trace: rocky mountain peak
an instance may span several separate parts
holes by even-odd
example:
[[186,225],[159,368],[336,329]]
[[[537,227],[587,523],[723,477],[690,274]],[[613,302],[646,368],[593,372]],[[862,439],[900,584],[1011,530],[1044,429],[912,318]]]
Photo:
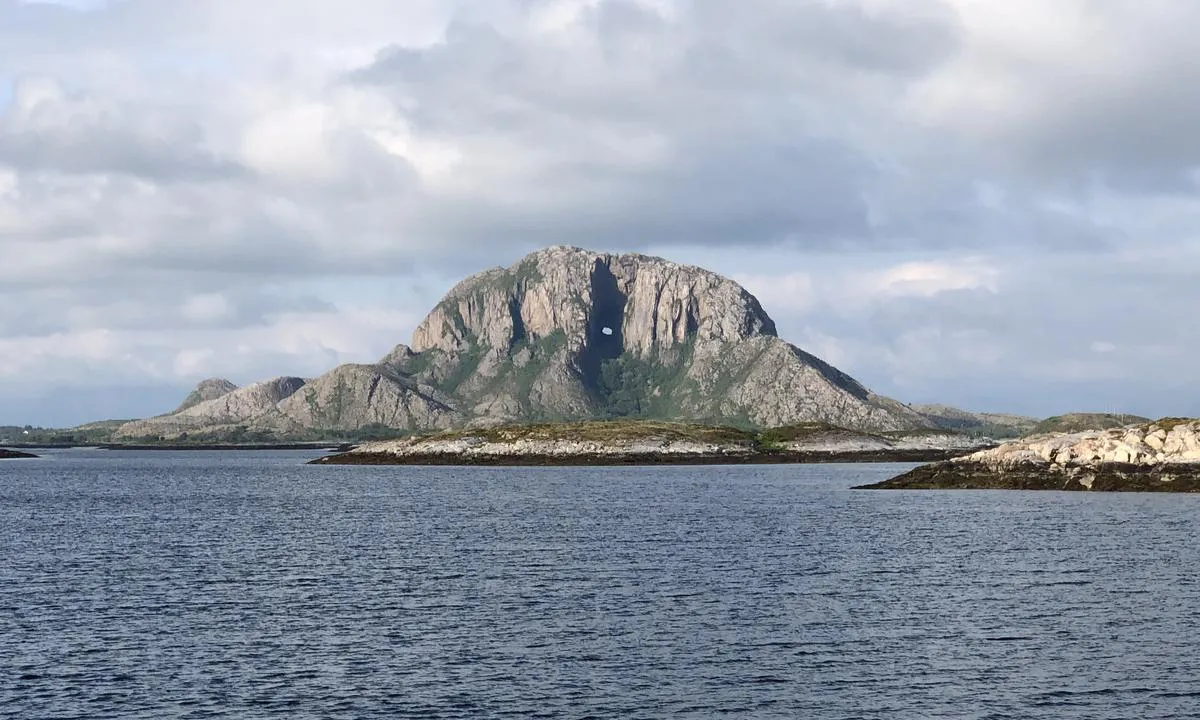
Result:
[[693,341],[734,342],[755,336],[776,334],[775,325],[754,296],[733,281],[703,269],[645,255],[600,253],[573,247],[557,246],[532,253],[508,268],[496,268],[468,278],[453,288],[415,331],[412,344],[413,351],[440,350],[451,354],[478,345],[494,350],[507,350],[522,341],[538,340],[560,333],[573,352],[610,358],[629,353],[639,358]]
[[646,255],[605,253],[557,245],[528,255],[512,265],[475,274],[455,286],[415,330],[411,346],[391,353],[385,363],[460,401],[447,403],[470,422],[503,422],[545,418],[638,417],[680,418],[764,425],[819,419],[865,429],[896,429],[929,425],[925,419],[888,399],[876,397],[847,375],[777,338],[776,326],[756,298],[736,282],[708,270]]
[[202,403],[220,398],[238,389],[237,385],[228,380],[221,378],[210,378],[201,381],[173,413],[179,413]]

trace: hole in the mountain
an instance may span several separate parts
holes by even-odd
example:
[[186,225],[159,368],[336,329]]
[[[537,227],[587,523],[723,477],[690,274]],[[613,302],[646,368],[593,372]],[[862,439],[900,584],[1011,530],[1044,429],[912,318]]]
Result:
[[598,388],[601,366],[604,362],[619,357],[623,351],[623,327],[626,298],[620,291],[617,281],[610,268],[603,261],[597,260],[592,272],[591,283],[591,294],[592,306],[589,313],[587,333],[587,348],[581,359],[581,370],[587,383],[593,388]]

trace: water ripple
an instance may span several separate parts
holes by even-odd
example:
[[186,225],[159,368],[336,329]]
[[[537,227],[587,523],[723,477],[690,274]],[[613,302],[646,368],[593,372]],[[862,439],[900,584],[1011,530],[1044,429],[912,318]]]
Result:
[[0,716],[17,718],[555,718],[761,717],[862,718],[1195,718],[1200,683],[1192,669],[1200,618],[1195,497],[1020,493],[858,493],[847,489],[897,472],[897,466],[536,469],[304,467],[302,453],[75,453],[0,469]]

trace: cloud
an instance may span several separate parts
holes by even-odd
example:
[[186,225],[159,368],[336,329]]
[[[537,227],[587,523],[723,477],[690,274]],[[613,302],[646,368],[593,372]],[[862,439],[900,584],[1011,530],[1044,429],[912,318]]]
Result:
[[[26,397],[46,388],[83,386],[136,387],[152,384],[182,389],[207,376],[224,376],[240,384],[285,374],[313,377],[340,363],[378,358],[392,348],[397,330],[413,326],[418,318],[405,312],[349,307],[330,311],[287,313],[271,316],[262,322],[229,329],[202,325],[166,332],[150,326],[114,330],[78,328],[46,333],[0,337],[0,394]],[[161,412],[170,408],[143,408],[141,412]],[[26,378],[36,378],[39,383],[31,388]],[[82,372],[103,378],[99,384]]]
[[[1190,273],[1178,268],[1195,268],[1196,256],[1175,250],[1174,269],[1157,257],[1127,256],[1116,266],[1108,256],[995,255],[953,263],[911,262],[896,264],[877,257],[880,266],[840,263],[813,267],[813,257],[803,253],[741,251],[746,265],[771,265],[779,274],[738,275],[761,296],[785,338],[859,376],[873,378],[872,387],[911,402],[944,402],[981,409],[990,408],[1043,416],[1073,408],[1106,412],[1122,408],[1148,415],[1191,414],[1200,409],[1191,387],[1195,379],[1189,367],[1200,344],[1200,330],[1180,320],[1183,306],[1195,300]],[[788,304],[798,267],[805,266],[802,301]],[[903,279],[898,285],[880,279]]]
[[[725,3],[695,2],[686,15],[664,13],[651,6],[618,0],[609,2],[538,5],[531,21],[500,27],[463,21],[449,26],[444,42],[424,49],[396,48],[382,53],[376,62],[348,76],[351,81],[386,94],[408,117],[413,134],[453,147],[461,182],[444,187],[454,205],[429,204],[413,221],[416,227],[463,241],[490,235],[542,243],[569,235],[593,242],[637,234],[645,243],[708,243],[800,241],[817,245],[875,236],[863,192],[881,173],[872,149],[857,141],[882,128],[848,127],[828,111],[835,96],[843,114],[882,111],[911,76],[948,54],[954,45],[951,32],[935,20],[888,11],[870,15],[850,4],[754,3],[735,12]],[[456,211],[465,194],[474,204],[469,220]],[[543,18],[548,8],[556,10],[550,32]]]
[[494,2],[355,0],[112,0],[79,4],[0,0],[0,317],[0,364],[5,392],[182,383],[201,373],[310,372],[347,359],[368,360],[400,341],[454,278],[552,243],[659,252],[735,275],[763,297],[787,334],[879,389],[903,397],[1048,412],[1119,400],[1176,413],[1199,338],[1162,307],[1185,308],[1200,300],[1191,280],[1200,267],[1196,66],[1185,62],[1200,9],[1182,0],[1145,3],[942,0],[746,0],[498,0]]
[[1176,182],[1200,160],[1200,142],[1189,129],[1196,117],[1200,68],[1178,59],[1187,56],[1193,42],[1187,30],[1200,20],[1200,8],[1193,3],[1167,1],[1144,4],[1022,0],[998,4],[953,0],[952,4],[971,42],[963,44],[960,57],[926,77],[911,97],[912,108],[930,123],[952,130],[993,149],[992,159],[1006,157],[1054,182],[1092,180],[1128,189],[1153,189],[1157,183]]
[[754,294],[766,308],[770,308],[774,311],[795,314],[805,312],[817,304],[820,299],[816,284],[811,274],[799,271],[775,275],[763,273],[740,273],[733,275],[733,279]]
[[215,156],[207,150],[201,128],[188,118],[160,108],[129,108],[113,102],[82,95],[69,97],[59,83],[51,78],[25,77],[16,82],[9,108],[0,125],[0,162],[18,171],[54,172],[72,175],[125,175],[153,182],[170,182],[181,179],[212,180],[235,175],[242,170],[235,162]]
[[966,260],[952,263],[942,262],[908,262],[885,270],[865,280],[876,293],[891,296],[910,296],[931,297],[942,293],[963,290],[977,290],[981,289],[996,292],[999,270],[976,261]]

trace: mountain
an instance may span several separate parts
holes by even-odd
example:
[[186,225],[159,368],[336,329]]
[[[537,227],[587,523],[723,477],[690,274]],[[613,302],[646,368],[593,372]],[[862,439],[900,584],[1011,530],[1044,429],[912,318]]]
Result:
[[[280,377],[233,390],[213,398],[189,405],[186,400],[183,409],[167,415],[125,423],[113,433],[115,438],[158,437],[177,437],[195,432],[205,433],[217,431],[243,424],[252,424],[255,419],[269,413],[282,401],[290,397],[306,383],[303,379],[294,377]],[[204,381],[187,399],[203,393],[202,389],[208,381]]]
[[912,409],[919,413],[938,427],[975,436],[983,436],[999,439],[1014,438],[1029,434],[1040,421],[1036,418],[1018,415],[998,413],[977,413],[943,405],[911,405]]
[[1141,416],[1126,414],[1098,413],[1070,413],[1065,415],[1053,416],[1042,421],[1030,430],[1031,434],[1064,433],[1074,433],[1097,430],[1106,430],[1148,423],[1149,419]]
[[227,380],[218,378],[210,378],[200,382],[194,390],[187,396],[183,402],[172,414],[180,413],[202,403],[220,398],[238,389],[238,386]]
[[755,297],[735,282],[707,270],[637,254],[618,255],[555,246],[527,256],[511,267],[494,269],[467,278],[450,291],[415,330],[410,347],[402,345],[374,365],[343,365],[316,379],[299,382],[272,402],[240,403],[243,388],[168,415],[122,427],[121,436],[170,436],[200,428],[242,427],[292,437],[317,432],[389,428],[399,432],[536,421],[562,421],[634,417],[769,427],[816,421],[866,431],[890,431],[932,427],[932,422],[903,404],[872,393],[848,375],[778,338],[774,323]]

